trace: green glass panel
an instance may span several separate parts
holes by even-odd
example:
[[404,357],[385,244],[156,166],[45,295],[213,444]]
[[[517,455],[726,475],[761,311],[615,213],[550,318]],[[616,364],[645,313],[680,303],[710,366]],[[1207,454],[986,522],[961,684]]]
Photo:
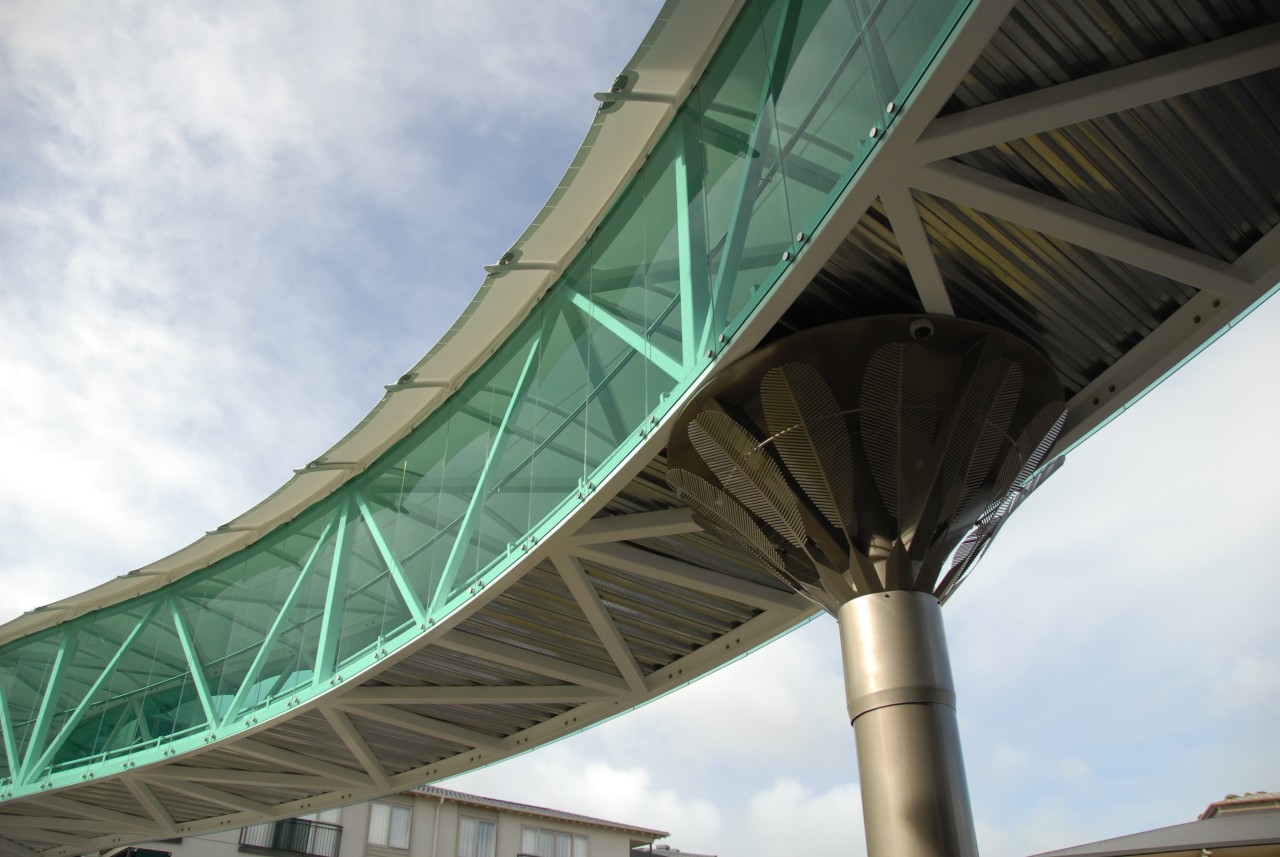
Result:
[[651,363],[627,343],[620,340],[607,328],[598,327],[591,340],[592,358],[600,364],[600,373],[604,378],[589,400],[586,417],[593,470],[618,447],[632,439],[642,425],[647,412],[644,393]]
[[159,609],[135,642],[133,649],[139,655],[130,666],[130,676],[139,686],[138,697],[146,730],[153,739],[177,735],[205,726],[207,719],[188,666],[181,641],[176,631],[170,610]]
[[[680,148],[679,136],[669,132],[663,137],[646,163],[642,178],[645,192],[641,215],[645,224],[647,262],[643,287],[638,293],[643,299],[643,312],[646,322],[646,336],[652,348],[678,362],[683,362],[683,346],[680,305],[680,241],[677,219],[676,159]],[[643,410],[647,414],[657,407],[662,395],[675,387],[675,380],[651,363],[647,368]],[[705,276],[705,254],[698,270]],[[699,227],[705,231],[705,216]],[[704,281],[699,288],[707,288]]]
[[128,722],[134,719],[129,701],[139,687],[130,673],[140,668],[139,660],[130,639],[132,634],[147,617],[147,603],[136,603],[125,613],[95,612],[80,631],[76,662],[91,673],[76,692],[74,705],[60,711],[50,730],[46,748],[52,741],[60,744],[51,761],[54,766],[105,755],[110,751],[129,746],[137,740],[136,730],[128,729]]
[[460,543],[455,547],[450,560],[453,566],[447,599],[469,587],[483,567],[505,549],[506,543],[519,536],[492,519],[487,527],[484,512],[486,497],[502,476],[489,460],[490,455],[500,455],[500,432],[511,408],[519,409],[520,401],[516,396],[532,344],[525,329],[521,329],[507,341],[477,375],[469,404],[484,427],[482,435],[471,449],[478,465],[467,480],[470,490],[459,533]]
[[14,732],[13,738],[19,766],[26,753],[52,671],[65,631],[60,628],[24,641],[24,646],[7,648],[5,661],[0,667],[0,681],[4,682],[5,695]]
[[[222,715],[229,714],[229,707],[239,698],[236,715],[260,705],[276,682],[298,672],[297,640],[306,637],[307,614],[297,614],[316,588],[316,578],[326,581],[332,562],[332,535],[325,535],[333,515],[310,513],[261,542],[264,558],[244,576],[238,598],[249,609],[239,610],[230,634],[227,659],[210,676],[210,690]],[[318,542],[324,535],[328,541],[329,550]],[[311,666],[308,662],[305,675],[310,678]],[[317,633],[320,623],[310,619]],[[314,652],[313,642],[305,651]]]
[[446,600],[458,576],[466,574],[463,563],[470,544],[470,533],[459,545],[458,538],[488,454],[491,433],[493,429],[491,409],[493,394],[481,386],[466,385],[453,399],[448,429],[447,458],[444,470],[440,501],[444,515],[444,522],[435,560],[444,575],[453,575],[442,581],[442,595]]
[[[298,567],[281,573],[275,601],[277,614],[268,625],[276,628],[273,640],[267,640],[265,635],[253,648],[250,664],[236,670],[242,673],[233,690],[241,698],[235,714],[239,715],[312,680],[321,622],[332,564],[335,536],[334,527],[328,525],[333,516],[322,517],[316,515],[292,530],[285,548],[291,556],[301,557]],[[257,665],[251,681],[247,674],[253,664]],[[244,681],[250,681],[248,688],[244,688]],[[220,686],[219,691],[232,690]]]
[[225,665],[237,650],[247,647],[243,637],[255,637],[259,641],[264,637],[271,620],[255,616],[257,606],[246,598],[245,580],[263,572],[264,560],[259,553],[251,550],[238,555],[242,562],[237,566],[185,588],[174,595],[174,604],[188,633],[196,659],[195,669],[200,670],[215,718],[219,720],[229,707],[235,693],[218,693]]
[[476,486],[483,504],[478,509],[466,564],[467,574],[457,579],[455,589],[459,591],[471,584],[477,575],[506,553],[509,546],[519,541],[528,530],[528,477],[525,473],[534,449],[532,430],[538,418],[537,408],[539,342],[536,327],[527,323],[509,338],[497,355],[501,369],[494,377],[493,443],[483,485]]
[[90,691],[95,680],[108,663],[115,650],[105,651],[93,645],[98,639],[92,634],[92,624],[81,625],[71,630],[71,647],[64,659],[61,676],[51,673],[51,684],[46,689],[46,695],[50,688],[56,688],[49,721],[40,744],[32,758],[33,765],[55,741],[85,697]]
[[909,3],[882,1],[872,3],[867,0],[854,0],[855,5],[866,9],[872,36],[883,49],[875,57],[888,66],[878,72],[887,91],[885,96],[900,103],[914,85],[947,34],[947,25],[958,12],[957,4],[951,0],[913,0]]
[[[368,481],[365,487],[366,500],[378,516],[388,511],[396,517],[395,554],[420,602],[427,604],[438,586],[440,574],[447,552],[438,557],[439,538],[447,523],[449,498],[444,495],[443,484],[449,427],[444,419],[436,418],[419,430],[413,444],[401,450],[393,460],[394,464]],[[448,406],[440,410],[448,413]]]
[[[713,334],[718,334],[741,312],[762,284],[770,282],[784,252],[791,247],[792,234],[781,170],[773,107],[768,91],[772,46],[767,43],[759,4],[749,1],[731,29],[727,42],[731,47],[711,64],[697,93],[706,171],[706,204],[713,289]],[[766,11],[776,17],[778,4],[771,4]]]
[[647,265],[646,224],[640,210],[644,201],[643,177],[647,169],[642,168],[638,177],[622,194],[592,239],[591,266],[588,279],[588,294],[592,303],[608,313],[639,338],[643,338],[647,328],[644,293],[644,284]]
[[406,627],[412,620],[411,612],[399,592],[367,524],[354,505],[347,525],[344,548],[347,552],[346,587],[337,652],[337,665],[342,665],[380,643],[382,639]]
[[312,560],[301,588],[276,639],[268,650],[264,665],[244,703],[245,709],[282,696],[313,680],[316,670],[316,661],[329,583],[332,571],[336,534],[331,531]]
[[614,446],[640,429],[661,394],[674,386],[675,379],[655,362],[655,358],[669,357],[668,362],[682,363],[682,342],[677,338],[654,338],[653,331],[671,316],[679,291],[678,239],[675,228],[674,144],[669,142],[655,149],[658,161],[651,157],[593,238],[589,295],[591,304],[598,309],[590,342],[592,367],[599,367],[592,378],[594,392],[588,418],[603,429],[602,436]]
[[583,311],[572,303],[572,294],[589,294],[589,254],[584,253],[568,269],[556,294],[545,300],[537,385],[541,412],[536,424],[539,437],[555,437],[556,441],[540,448],[535,458],[534,478],[550,477],[556,480],[569,477],[575,487],[586,475],[583,451],[585,428],[584,408],[592,386],[589,378],[588,321]]
[[789,68],[774,100],[792,223],[800,230],[811,231],[845,178],[849,165],[863,158],[873,143],[870,130],[882,124],[884,104],[874,84],[868,60],[872,53],[853,2],[837,0],[799,5],[795,27],[796,49],[790,52]]
[[[479,526],[483,539],[490,548],[478,563],[484,569],[497,557],[505,554],[508,546],[519,542],[532,526],[548,509],[538,509],[534,519],[533,492],[534,457],[540,440],[539,430],[545,431],[545,412],[541,405],[540,386],[541,343],[532,341],[540,332],[541,305],[532,312],[535,318],[521,329],[516,355],[520,361],[523,380],[519,405],[512,410],[497,446],[495,459],[491,465],[485,501]],[[524,365],[531,348],[538,349],[526,371]]]

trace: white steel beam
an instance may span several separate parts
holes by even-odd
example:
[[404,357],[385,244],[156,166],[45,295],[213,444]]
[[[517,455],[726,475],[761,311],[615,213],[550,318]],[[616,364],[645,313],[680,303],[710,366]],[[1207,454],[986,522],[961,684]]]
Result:
[[[6,831],[23,831],[23,835],[29,830],[63,831],[77,833],[83,832],[99,834],[103,831],[104,824],[102,821],[87,819],[76,819],[58,816],[21,816],[1,815],[0,820],[0,827]],[[149,831],[153,828],[147,827],[139,830]]]
[[939,315],[954,316],[954,311],[911,191],[906,186],[889,182],[882,190],[880,197],[917,293],[921,300],[925,312]]
[[604,566],[764,610],[778,608],[803,611],[808,603],[805,599],[791,591],[783,591],[712,571],[687,563],[624,544],[580,546],[572,551],[575,555]]
[[40,852],[35,851],[0,835],[0,853],[9,857],[41,857]]
[[344,713],[329,706],[323,706],[320,711],[347,748],[360,763],[376,786],[385,789],[390,787],[390,782],[385,769],[373,751]]
[[1226,262],[1061,200],[958,163],[945,162],[927,165],[911,172],[908,179],[917,189],[995,216],[1125,263],[1234,300],[1246,299],[1253,289]]
[[349,708],[366,705],[461,705],[581,703],[614,698],[614,693],[571,684],[540,686],[525,685],[515,686],[385,686],[356,688],[344,694],[336,701]]
[[86,853],[93,850],[88,839],[70,834],[54,829],[43,827],[25,830],[21,834],[27,841],[46,842],[53,844],[70,847],[81,853]]
[[644,673],[631,650],[588,577],[579,560],[567,553],[552,554],[552,561],[564,582],[633,693],[644,694],[649,690]]
[[590,519],[568,540],[574,545],[583,545],[676,535],[701,531],[702,527],[694,521],[692,512],[688,507]]
[[959,21],[927,74],[916,87],[907,103],[888,129],[886,138],[880,147],[899,151],[914,144],[955,91],[959,83],[988,45],[1015,5],[1016,0],[983,0],[971,3]]
[[454,631],[435,642],[435,646],[563,681],[594,688],[618,695],[626,694],[629,689],[625,681],[620,678],[591,668],[527,650],[466,632]]
[[1193,297],[1067,402],[1068,418],[1055,446],[1055,454],[1066,452],[1119,413],[1220,333],[1224,329],[1225,321],[1240,312],[1241,307],[1233,301],[1218,298],[1205,291]]
[[[421,715],[391,706],[373,705],[354,707],[349,711],[360,717],[373,720],[412,732],[444,740],[471,748],[500,751],[505,749],[501,739],[443,721]],[[344,708],[339,703],[336,708]]]
[[142,809],[148,813],[163,829],[165,833],[173,833],[176,823],[164,805],[150,789],[146,784],[130,776],[122,777],[124,784]]
[[237,753],[272,762],[294,770],[314,774],[334,781],[347,783],[356,786],[363,785],[367,780],[363,773],[329,762],[249,738],[232,742],[227,749]]
[[54,794],[39,797],[34,803],[39,807],[70,814],[108,824],[142,830],[154,830],[155,826],[150,819],[87,804]]
[[253,800],[218,789],[183,780],[157,781],[144,777],[148,782],[158,788],[178,793],[214,805],[250,813],[261,818],[269,818],[273,815],[271,807]]
[[1280,228],[1273,227],[1247,251],[1236,260],[1232,267],[1237,274],[1260,290],[1265,291],[1280,281]]
[[202,782],[316,790],[325,790],[332,787],[333,779],[311,774],[297,774],[272,771],[209,768],[186,765],[169,765],[147,770],[146,775],[151,781],[167,781],[176,779],[193,782]]
[[1280,67],[1280,24],[1272,24],[1132,64],[935,119],[922,134],[909,157],[927,162],[938,160],[1112,114]]

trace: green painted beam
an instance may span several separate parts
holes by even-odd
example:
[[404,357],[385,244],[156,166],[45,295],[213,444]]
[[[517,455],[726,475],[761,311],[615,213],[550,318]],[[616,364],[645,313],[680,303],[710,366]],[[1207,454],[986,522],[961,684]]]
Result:
[[517,383],[492,441],[474,493],[471,499],[432,600],[432,605],[443,603],[458,572],[458,568],[470,542],[481,509],[487,496],[493,464],[500,457],[505,432],[510,421],[523,402],[529,383],[536,374],[533,370],[537,363],[541,340],[540,336],[535,336],[532,341]]
[[240,686],[231,704],[225,713],[218,728],[223,729],[235,718],[243,705],[249,689],[257,683],[267,655],[275,644],[306,583],[310,582],[315,561],[339,517],[336,511],[328,520],[308,556],[283,604],[279,608],[278,612]]
[[325,604],[314,667],[314,683],[319,686],[329,679],[335,672],[340,631],[343,623],[346,593],[347,545],[347,529],[350,505],[349,497],[344,494],[337,511],[338,521]]
[[412,614],[415,623],[421,626],[425,624],[428,618],[418,597],[409,582],[403,570],[386,542],[364,497],[356,492],[354,498],[367,528],[395,584],[397,590]]
[[76,649],[76,632],[74,628],[68,628],[62,633],[58,648],[34,727],[28,737],[23,761],[18,773],[14,777],[15,783],[27,784],[31,780],[34,769],[33,763],[46,740],[61,690],[62,684]]
[[200,701],[205,713],[207,726],[212,729],[219,721],[211,696],[207,679],[199,659],[198,651],[174,597],[170,597],[168,601],[173,623],[187,661],[188,667]]
[[138,620],[107,664],[101,670],[72,713],[63,723],[54,739],[50,741],[34,767],[34,771],[39,771],[50,765],[55,754],[69,738],[92,703],[95,695],[109,677],[113,675],[117,665],[130,648],[159,608],[159,602],[155,600]]

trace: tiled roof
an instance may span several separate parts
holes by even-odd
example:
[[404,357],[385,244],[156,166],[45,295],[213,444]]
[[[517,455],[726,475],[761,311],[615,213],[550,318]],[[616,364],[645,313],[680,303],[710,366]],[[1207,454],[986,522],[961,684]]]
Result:
[[1280,792],[1266,792],[1258,791],[1241,795],[1229,794],[1223,800],[1211,803],[1199,817],[1202,820],[1215,817],[1221,814],[1234,812],[1264,809],[1280,809]]
[[[1217,849],[1240,849],[1280,844],[1280,795],[1273,793],[1261,793],[1238,799],[1229,798],[1211,806],[1207,813],[1227,803],[1230,807],[1218,814],[1196,821],[1119,837],[1076,847],[1041,854],[1036,857],[1133,857],[1137,855],[1174,854],[1193,854],[1206,850],[1214,853]],[[1240,805],[1259,799],[1256,806]]]
[[501,811],[512,812],[530,816],[575,823],[613,830],[629,834],[638,839],[652,840],[669,836],[669,832],[631,825],[564,811],[465,793],[429,785],[413,789],[407,793],[449,800],[458,803]]

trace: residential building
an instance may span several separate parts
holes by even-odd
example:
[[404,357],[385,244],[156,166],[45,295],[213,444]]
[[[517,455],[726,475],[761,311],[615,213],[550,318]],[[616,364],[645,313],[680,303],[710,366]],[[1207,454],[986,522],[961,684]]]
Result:
[[1232,795],[1211,804],[1195,821],[1040,854],[1035,857],[1137,857],[1141,855],[1165,855],[1169,857],[1280,857],[1280,792],[1260,792]]
[[377,800],[299,817],[178,840],[148,843],[103,857],[231,857],[243,853],[283,857],[630,857],[633,848],[652,847],[653,841],[670,835],[663,831],[604,820],[574,813],[488,798],[431,786],[426,786]]

